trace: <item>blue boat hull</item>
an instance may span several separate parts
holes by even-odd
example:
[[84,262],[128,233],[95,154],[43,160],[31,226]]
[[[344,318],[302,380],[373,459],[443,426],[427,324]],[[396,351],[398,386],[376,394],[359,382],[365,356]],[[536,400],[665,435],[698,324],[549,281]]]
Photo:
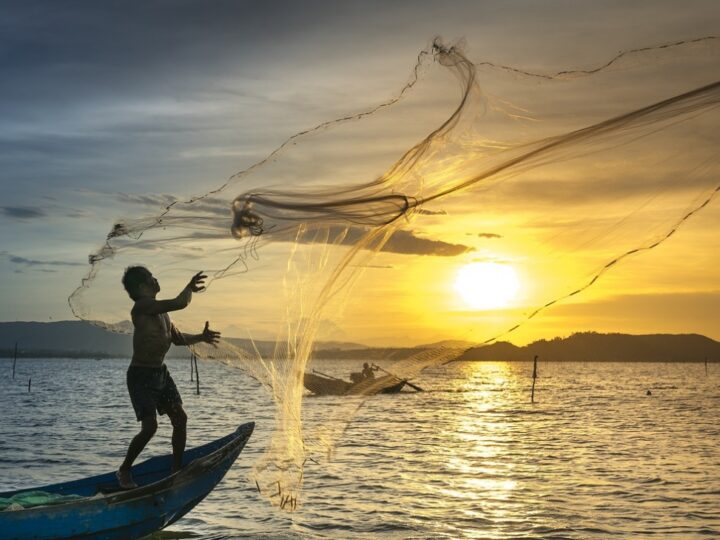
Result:
[[[184,463],[189,463],[181,471],[169,476],[171,455],[153,458],[133,467],[133,474],[139,488],[119,492],[114,472],[76,481],[41,487],[34,490],[66,495],[75,494],[89,497],[70,502],[21,510],[0,512],[0,540],[84,539],[129,539],[142,537],[167,526],[181,518],[208,495],[222,479],[244,447],[254,428],[254,423],[240,425],[234,433],[205,445],[185,452]],[[0,493],[0,497],[9,497],[22,491]]]

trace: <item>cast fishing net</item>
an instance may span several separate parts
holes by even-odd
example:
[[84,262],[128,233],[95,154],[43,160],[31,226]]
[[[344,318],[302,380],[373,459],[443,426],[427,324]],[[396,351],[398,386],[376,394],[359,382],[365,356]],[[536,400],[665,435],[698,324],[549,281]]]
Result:
[[[69,299],[75,315],[114,331],[129,332],[129,301],[119,282],[125,266],[147,264],[172,297],[198,269],[210,274],[208,291],[195,297],[191,309],[173,313],[174,324],[188,332],[208,321],[228,321],[249,333],[271,335],[277,344],[271,352],[225,338],[218,347],[193,346],[195,354],[241,367],[264,385],[277,406],[275,433],[265,455],[255,465],[253,475],[262,493],[280,507],[295,508],[301,488],[305,462],[325,457],[363,397],[349,398],[310,429],[303,428],[303,380],[317,340],[336,339],[339,327],[349,336],[405,337],[418,344],[423,330],[456,324],[470,342],[487,343],[516,332],[542,335],[556,305],[626,287],[609,272],[627,260],[659,247],[710,203],[720,184],[718,142],[720,92],[718,38],[709,37],[611,54],[597,65],[548,73],[484,62],[473,63],[459,46],[446,46],[438,40],[420,54],[407,84],[393,99],[291,136],[263,160],[235,174],[211,192],[197,196],[165,195],[166,205],[144,217],[132,217],[114,222],[103,246],[91,256],[88,276]],[[523,285],[512,305],[486,311],[463,308],[451,291],[453,271],[475,260],[513,266]],[[400,377],[412,377],[426,367],[450,361],[463,351],[439,345],[397,362],[388,369]],[[688,254],[701,252],[714,242],[711,213],[708,223],[680,239]],[[671,264],[660,256],[658,267]]]

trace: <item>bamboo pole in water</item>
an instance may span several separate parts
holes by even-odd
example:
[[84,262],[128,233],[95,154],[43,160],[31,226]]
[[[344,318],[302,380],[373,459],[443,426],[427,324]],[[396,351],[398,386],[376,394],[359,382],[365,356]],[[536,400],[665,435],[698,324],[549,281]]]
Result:
[[191,377],[191,382],[195,381],[194,380],[194,353],[191,353],[190,359]]
[[200,380],[199,373],[198,369],[197,356],[193,354],[195,368],[196,382],[196,394],[200,396]]
[[533,377],[531,393],[531,403],[534,403],[534,397],[535,385],[537,377],[537,361],[538,357],[539,356],[535,355],[533,365],[533,373],[532,377]]
[[31,378],[29,378],[28,383],[28,393],[32,392],[31,391]]
[[16,370],[17,354],[18,348],[18,344],[16,341],[15,345],[14,354],[13,368],[13,372],[12,377],[14,381],[15,378]]
[[705,357],[705,373],[707,377],[708,371],[708,366],[707,357]]

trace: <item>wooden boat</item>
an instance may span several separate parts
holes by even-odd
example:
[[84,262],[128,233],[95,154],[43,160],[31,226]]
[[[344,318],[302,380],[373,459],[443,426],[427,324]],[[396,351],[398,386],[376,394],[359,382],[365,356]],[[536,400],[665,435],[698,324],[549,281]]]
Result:
[[311,373],[305,373],[304,378],[304,385],[311,393],[318,395],[345,395],[347,392],[353,385],[352,383],[339,379],[335,379]]
[[399,393],[407,382],[390,375],[361,381],[357,383],[353,383],[338,379],[314,373],[305,373],[304,378],[304,386],[315,395],[372,395],[380,393]]
[[[169,475],[172,456],[168,455],[152,458],[132,468],[133,476],[140,487],[120,492],[114,472],[69,482],[40,487],[32,490],[59,495],[79,495],[84,498],[58,504],[0,511],[0,540],[58,539],[120,539],[139,538],[166,527],[181,518],[207,496],[222,479],[243,449],[254,429],[254,422],[242,425],[233,433],[210,443],[184,452],[184,462],[188,464],[175,474]],[[0,497],[7,498],[29,490],[0,493]]]

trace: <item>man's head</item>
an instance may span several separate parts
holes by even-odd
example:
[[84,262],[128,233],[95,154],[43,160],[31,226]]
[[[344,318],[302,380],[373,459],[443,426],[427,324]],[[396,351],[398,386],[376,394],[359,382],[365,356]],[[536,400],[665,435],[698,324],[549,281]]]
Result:
[[364,363],[363,366],[364,369],[368,369],[369,368],[369,364],[368,363]]
[[136,300],[147,296],[154,297],[160,290],[159,283],[148,269],[142,266],[131,266],[126,269],[122,279],[123,286],[128,293],[131,299]]

